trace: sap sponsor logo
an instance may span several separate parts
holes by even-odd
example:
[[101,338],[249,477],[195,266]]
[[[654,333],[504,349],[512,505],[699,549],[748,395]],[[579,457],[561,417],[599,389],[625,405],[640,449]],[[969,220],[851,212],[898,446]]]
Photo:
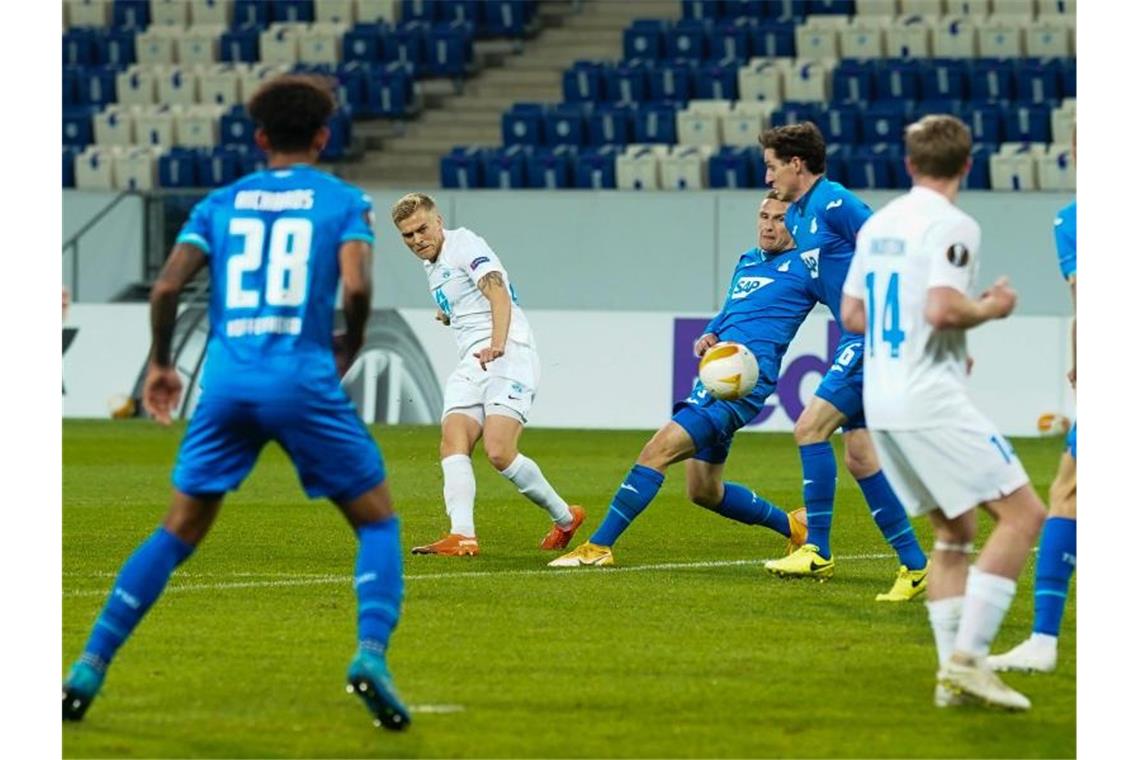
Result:
[[815,248],[810,250],[801,252],[800,257],[808,271],[812,279],[818,279],[819,275],[819,260],[820,248]]
[[751,276],[749,277],[742,277],[737,280],[731,294],[731,299],[736,300],[746,298],[754,292],[775,281],[769,277]]
[[480,256],[473,260],[470,265],[470,269],[473,271],[483,264],[487,263],[490,261],[489,257],[484,256]]

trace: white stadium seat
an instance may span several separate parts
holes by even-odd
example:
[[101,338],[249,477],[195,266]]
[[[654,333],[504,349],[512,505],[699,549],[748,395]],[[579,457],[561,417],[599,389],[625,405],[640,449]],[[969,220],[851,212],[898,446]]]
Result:
[[829,25],[810,25],[806,23],[797,27],[795,33],[797,57],[813,59],[839,58],[839,50],[838,43],[839,31],[836,27]]
[[354,24],[356,19],[356,4],[354,0],[321,0],[314,3],[315,13],[315,21],[320,22],[327,22],[344,24],[350,26]]
[[[1066,18],[1071,20],[1075,25],[1076,15],[1076,4],[1075,0],[1040,0],[1038,7],[1039,18]],[[999,2],[1002,0],[994,0]]]
[[917,16],[902,17],[886,29],[886,56],[890,58],[923,58],[930,57],[931,51],[931,44],[932,26],[928,17]]
[[203,104],[230,106],[242,103],[240,70],[233,64],[218,64],[203,69],[199,74],[199,102]]
[[341,45],[343,36],[348,29],[345,25],[334,23],[319,23],[298,32],[298,53],[300,62],[312,64],[338,64],[341,60]]
[[93,118],[95,143],[100,146],[129,146],[135,143],[133,116],[132,107],[117,105],[108,105]]
[[112,8],[110,0],[67,0],[67,19],[70,27],[106,27],[110,25],[112,16],[111,12]]
[[760,100],[778,103],[783,102],[784,82],[786,67],[777,61],[758,59],[753,59],[748,65],[740,67],[738,71],[738,91],[740,99],[749,101]]
[[176,44],[176,39],[172,36],[162,27],[153,26],[136,36],[136,60],[138,64],[167,65],[173,64],[177,61]]
[[979,55],[983,57],[1008,58],[1022,57],[1024,53],[1024,27],[1002,20],[995,21],[991,20],[979,27]]
[[197,0],[191,3],[191,23],[195,25],[210,24],[228,27],[232,20],[232,0]]
[[1022,191],[1038,189],[1037,172],[1037,157],[1045,152],[1042,145],[1040,152],[1032,145],[1004,144],[997,154],[990,155],[991,186],[995,190],[1018,190]]
[[978,33],[974,17],[956,16],[945,17],[934,24],[932,36],[932,56],[938,58],[973,58],[978,56]]
[[660,156],[668,154],[669,146],[634,144],[627,147],[618,157],[616,163],[616,181],[618,189],[633,190],[660,190],[659,167]]
[[[1031,19],[1037,15],[1038,7],[1038,0],[992,0],[991,5],[991,15],[1027,18]],[[1045,0],[1046,5],[1053,0]]]
[[161,147],[170,147],[176,144],[175,121],[177,117],[183,110],[181,106],[162,105],[142,108],[135,114],[135,139],[137,144]]
[[133,64],[125,71],[118,73],[116,79],[117,103],[124,105],[149,105],[155,103],[157,99],[157,80],[163,69],[157,66]]
[[226,31],[224,27],[209,25],[198,25],[187,28],[183,36],[179,37],[176,43],[176,53],[180,64],[211,64],[217,61],[219,57],[220,36]]
[[227,109],[223,106],[199,105],[185,109],[175,119],[175,134],[176,144],[181,146],[198,147],[212,147],[218,144],[220,119]]
[[920,15],[932,18],[937,18],[945,13],[945,0],[900,0],[899,5],[899,11],[902,16]]
[[157,185],[157,168],[159,151],[155,148],[147,147],[133,147],[115,154],[113,160],[114,164],[113,179],[115,188],[120,190],[137,191],[153,190]]
[[298,38],[301,24],[273,23],[267,30],[260,32],[260,62],[268,64],[282,64],[293,65],[299,61]]
[[992,11],[992,5],[991,0],[946,0],[945,7],[945,14],[949,16],[965,16],[977,19],[982,19],[988,16]]
[[841,57],[852,59],[875,59],[883,57],[884,51],[884,26],[890,20],[878,17],[863,17],[857,16],[852,18],[850,24],[840,31],[839,42]]
[[1066,144],[1053,143],[1049,148],[1044,156],[1037,157],[1039,188],[1044,191],[1076,191],[1076,171],[1071,148]]
[[149,0],[151,24],[157,25],[185,27],[190,19],[189,0]]
[[677,143],[684,145],[695,145],[718,146],[722,143],[721,122],[723,117],[728,114],[731,108],[731,102],[726,100],[692,100],[683,111],[677,113]]
[[114,158],[116,154],[124,149],[120,147],[108,146],[109,147],[89,146],[84,151],[76,156],[74,166],[75,172],[76,188],[83,190],[114,190]]
[[786,73],[784,85],[784,91],[785,99],[791,101],[808,101],[825,102],[829,100],[831,95],[832,73],[835,63],[834,59],[816,60],[805,60],[799,59],[793,68]]
[[285,73],[289,70],[289,66],[282,65],[254,64],[237,68],[241,85],[240,95],[243,102],[248,100],[264,80],[280,74]]
[[1073,27],[1067,23],[1067,17],[1047,17],[1032,23],[1026,28],[1025,37],[1026,54],[1031,57],[1047,58],[1058,57],[1072,57],[1074,53],[1071,38]]
[[198,103],[198,80],[197,71],[192,67],[172,66],[165,69],[158,78],[158,102],[162,104],[190,106]]
[[1076,116],[1075,109],[1070,109],[1063,107],[1054,109],[1051,114],[1051,133],[1054,144],[1067,145],[1071,144],[1076,121]]
[[731,111],[722,118],[722,138],[725,145],[740,147],[749,147],[757,145],[757,140],[762,131],[768,128],[772,112],[778,107],[776,103],[764,101],[741,101],[734,102]]
[[856,0],[856,17],[863,16],[872,16],[887,19],[892,19],[899,13],[897,0]]
[[708,146],[675,146],[669,154],[661,158],[660,166],[662,190],[674,190],[704,189],[708,183],[708,159],[713,149]]
[[399,19],[397,10],[399,0],[356,0],[356,21],[363,23],[372,23],[383,20],[393,23]]

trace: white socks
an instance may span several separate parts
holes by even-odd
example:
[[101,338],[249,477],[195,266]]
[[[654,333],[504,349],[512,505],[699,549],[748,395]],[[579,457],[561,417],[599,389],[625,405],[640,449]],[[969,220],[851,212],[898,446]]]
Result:
[[[562,499],[545,478],[537,464],[521,453],[500,473],[513,483],[521,493],[537,505],[545,509],[560,527],[567,528],[573,524],[573,518],[566,502]],[[472,494],[474,490],[472,482]]]
[[928,615],[935,640],[936,648],[940,667],[944,665],[950,657],[954,650],[955,641],[961,619],[964,597],[958,596],[927,602]]
[[972,566],[969,571],[958,634],[954,643],[954,649],[979,658],[988,655],[991,644],[1010,606],[1016,590],[1015,580],[984,572]]
[[451,522],[451,533],[471,537],[475,536],[474,520],[473,515],[476,484],[470,457],[462,454],[455,454],[440,460],[444,478],[444,497],[447,513]]

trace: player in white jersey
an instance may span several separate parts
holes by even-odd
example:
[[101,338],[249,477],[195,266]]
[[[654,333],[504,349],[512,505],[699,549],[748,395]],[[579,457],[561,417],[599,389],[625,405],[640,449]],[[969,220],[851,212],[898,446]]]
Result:
[[[911,517],[929,514],[936,537],[927,591],[929,616],[940,660],[934,703],[941,706],[977,701],[1011,710],[1029,709],[1030,700],[1004,684],[986,664],[987,653],[1015,594],[1017,578],[1040,530],[1045,511],[1012,447],[968,398],[966,330],[1012,313],[1017,297],[1003,277],[976,299],[970,297],[979,265],[980,227],[954,204],[962,180],[969,170],[971,143],[968,127],[954,116],[926,116],[906,129],[906,165],[915,185],[909,193],[890,202],[867,221],[858,234],[855,254],[843,288],[842,319],[847,330],[864,333],[864,410],[885,474]],[[997,524],[971,568],[968,558],[976,531],[975,507],[981,503]]]
[[529,322],[516,301],[514,291],[502,263],[483,238],[466,228],[443,229],[443,220],[431,196],[413,192],[401,198],[392,208],[392,217],[406,245],[423,262],[431,292],[438,306],[437,319],[454,330],[461,360],[445,387],[440,453],[444,479],[444,499],[451,526],[448,534],[438,541],[411,549],[414,554],[477,555],[479,551],[473,517],[476,484],[470,456],[481,437],[489,462],[527,497],[549,513],[554,523],[539,545],[545,550],[564,549],[586,516],[582,507],[568,505],[550,485],[535,462],[518,452],[518,441],[532,404],[540,376],[540,364]]

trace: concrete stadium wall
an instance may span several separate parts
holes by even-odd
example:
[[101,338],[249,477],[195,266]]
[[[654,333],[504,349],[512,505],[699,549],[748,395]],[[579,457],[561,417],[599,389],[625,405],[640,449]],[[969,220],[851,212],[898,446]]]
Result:
[[[505,262],[524,308],[683,312],[716,310],[722,302],[725,284],[741,251],[755,244],[755,212],[760,190],[688,193],[599,191],[434,191],[448,226],[467,226],[483,236]],[[1067,290],[1058,273],[1052,237],[1052,216],[1072,198],[1065,193],[964,192],[960,206],[978,219],[983,231],[981,283],[987,285],[1000,274],[1009,275],[1020,296],[1019,315],[1067,315],[1070,311]],[[82,300],[104,300],[139,275],[142,244],[142,203],[132,197],[99,225],[81,245]],[[402,190],[370,189],[376,210],[378,243],[374,264],[376,307],[421,308],[431,306],[421,265],[403,245],[387,214]],[[114,195],[64,190],[64,235],[80,226]],[[876,209],[898,194],[893,192],[860,193]]]

